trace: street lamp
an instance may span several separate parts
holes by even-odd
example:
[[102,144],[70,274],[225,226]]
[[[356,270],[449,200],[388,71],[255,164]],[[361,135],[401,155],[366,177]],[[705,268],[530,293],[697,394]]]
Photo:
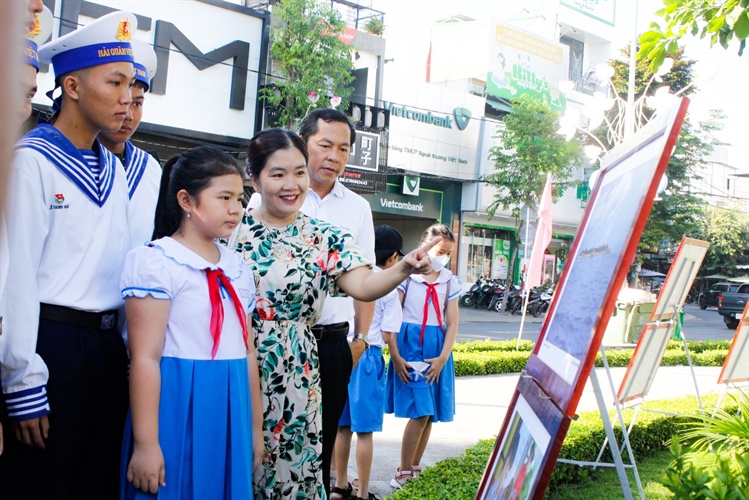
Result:
[[[663,85],[650,97],[647,92],[654,82],[661,84],[663,75],[669,72],[673,66],[673,59],[667,58],[657,72],[650,78],[640,98],[633,100],[634,89],[630,87],[626,101],[619,95],[612,81],[615,69],[607,64],[597,64],[596,75],[600,81],[606,81],[607,93],[596,91],[588,102],[582,106],[581,113],[569,108],[559,119],[560,126],[558,133],[564,135],[567,140],[572,140],[579,131],[594,143],[584,145],[584,154],[593,163],[599,160],[601,153],[609,152],[608,143],[615,147],[621,144],[654,117],[659,109],[668,99],[673,98],[667,85]],[[594,189],[600,171],[596,170],[591,175],[588,181],[590,189]],[[658,193],[664,191],[667,185],[665,173],[659,184]],[[605,124],[605,142],[595,133],[601,126]],[[575,87],[564,81],[559,84],[560,90],[570,90]]]
[[[579,113],[569,108],[561,118],[558,132],[571,140],[578,131],[593,140],[600,148],[597,153],[609,151],[606,144],[594,133],[602,124],[606,125],[606,143],[618,146],[651,119],[669,96],[669,87],[664,85],[657,89],[654,96],[648,96],[647,92],[653,82],[662,82],[662,76],[669,72],[674,62],[668,57],[657,73],[649,80],[641,97],[637,100],[623,99],[618,93],[613,83],[614,69],[607,64],[599,64],[596,68],[596,76],[607,84],[608,94],[597,90],[588,102],[581,107],[582,114],[586,120],[583,124]],[[560,82],[560,90],[570,89],[569,81]],[[628,93],[634,93],[634,89],[630,89]],[[586,154],[595,150],[590,149]],[[652,110],[649,114],[646,109]],[[613,109],[615,113],[609,113]]]

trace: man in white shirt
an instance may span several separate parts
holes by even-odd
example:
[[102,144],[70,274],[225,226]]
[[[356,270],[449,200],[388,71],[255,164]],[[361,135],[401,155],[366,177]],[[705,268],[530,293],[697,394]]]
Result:
[[102,131],[99,135],[100,143],[118,157],[124,166],[127,177],[129,196],[128,217],[132,246],[137,247],[151,241],[153,235],[155,211],[161,180],[162,169],[158,161],[147,152],[135,146],[130,140],[142,120],[146,94],[150,87],[150,83],[157,70],[157,58],[152,46],[143,41],[135,39],[131,41],[133,50],[135,75],[135,83],[131,88],[132,102],[120,129],[116,131]]

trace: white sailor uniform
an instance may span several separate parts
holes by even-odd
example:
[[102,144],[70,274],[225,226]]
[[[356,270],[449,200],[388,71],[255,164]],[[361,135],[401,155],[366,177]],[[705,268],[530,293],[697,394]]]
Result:
[[152,240],[155,211],[159,192],[162,170],[158,161],[145,151],[135,146],[128,140],[125,144],[125,156],[124,167],[126,172],[130,202],[128,208],[128,222],[131,235],[131,243],[134,248]]
[[[55,470],[50,477],[74,476],[74,471],[65,471],[65,463],[72,469],[81,465],[65,455],[74,456],[86,445],[86,432],[92,435],[100,449],[100,461],[105,462],[110,449],[121,436],[121,431],[96,436],[98,421],[106,415],[108,425],[123,427],[127,401],[127,352],[116,327],[116,311],[122,304],[119,288],[119,279],[130,244],[127,221],[128,193],[124,169],[117,158],[98,143],[94,144],[99,167],[92,170],[81,152],[57,128],[44,124],[31,131],[19,141],[10,169],[6,203],[3,212],[3,223],[7,244],[0,251],[7,251],[9,266],[4,301],[6,308],[5,329],[0,340],[2,386],[9,419],[26,420],[50,414],[50,434],[45,443],[44,464],[32,474],[48,478],[46,465]],[[20,443],[12,463],[25,453],[40,452]],[[56,486],[64,492],[65,484]]]

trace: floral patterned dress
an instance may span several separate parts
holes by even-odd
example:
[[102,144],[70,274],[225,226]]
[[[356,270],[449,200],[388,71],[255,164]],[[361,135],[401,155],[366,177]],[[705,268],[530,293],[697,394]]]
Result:
[[265,447],[263,461],[253,477],[255,497],[259,499],[304,499],[325,498],[321,467],[322,433],[321,396],[317,345],[310,328],[318,321],[326,295],[345,295],[336,285],[336,279],[342,272],[370,264],[363,251],[353,243],[351,235],[338,227],[301,215],[286,228],[267,227],[253,218],[249,211],[228,244],[236,249],[258,276],[256,309],[253,314],[253,328],[260,372],[261,395],[264,414],[263,428]]

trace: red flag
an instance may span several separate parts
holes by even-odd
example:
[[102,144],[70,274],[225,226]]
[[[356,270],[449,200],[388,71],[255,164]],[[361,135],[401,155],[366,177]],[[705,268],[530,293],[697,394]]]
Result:
[[426,65],[426,83],[430,83],[431,64],[432,50],[432,43],[430,39],[430,41],[429,50]]
[[543,193],[540,201],[538,213],[538,225],[527,273],[526,284],[528,289],[537,286],[541,283],[543,259],[545,251],[552,239],[552,200],[551,175],[549,172]]

